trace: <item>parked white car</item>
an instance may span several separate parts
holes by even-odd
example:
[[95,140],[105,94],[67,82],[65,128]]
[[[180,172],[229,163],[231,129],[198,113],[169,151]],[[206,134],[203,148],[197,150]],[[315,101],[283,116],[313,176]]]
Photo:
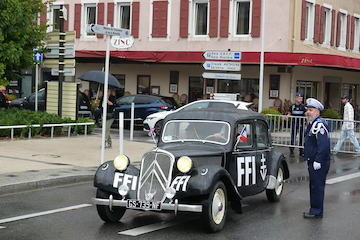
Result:
[[148,132],[153,128],[156,135],[159,135],[162,126],[163,120],[166,116],[172,113],[184,110],[187,110],[201,108],[218,108],[222,109],[227,108],[234,108],[246,110],[251,110],[250,107],[253,104],[251,103],[239,101],[221,100],[199,100],[190,103],[182,107],[172,111],[167,111],[159,112],[151,114],[148,116],[146,118],[143,122],[144,126],[143,130]]

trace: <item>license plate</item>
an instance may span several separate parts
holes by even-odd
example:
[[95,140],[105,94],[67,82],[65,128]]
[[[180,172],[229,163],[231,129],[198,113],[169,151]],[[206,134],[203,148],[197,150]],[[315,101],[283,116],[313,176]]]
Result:
[[143,201],[142,200],[128,199],[127,202],[127,208],[136,209],[151,210],[155,210],[160,211],[161,209],[161,202]]
[[86,106],[80,106],[80,109],[88,109],[88,107]]

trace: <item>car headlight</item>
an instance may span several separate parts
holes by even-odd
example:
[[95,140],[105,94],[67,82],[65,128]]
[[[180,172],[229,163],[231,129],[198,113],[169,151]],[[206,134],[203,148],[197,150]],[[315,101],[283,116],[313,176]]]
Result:
[[113,162],[114,166],[117,170],[124,171],[128,166],[130,162],[129,158],[127,156],[123,155],[120,155],[116,157]]
[[144,120],[149,121],[150,121],[156,117],[148,117]]
[[182,173],[186,173],[190,171],[192,167],[192,161],[189,157],[185,156],[181,157],[180,157],[177,162],[177,167]]

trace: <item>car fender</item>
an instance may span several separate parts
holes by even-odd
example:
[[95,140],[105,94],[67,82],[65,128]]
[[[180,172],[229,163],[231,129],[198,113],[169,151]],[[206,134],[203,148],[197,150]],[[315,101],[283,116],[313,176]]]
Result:
[[288,165],[285,157],[282,153],[275,151],[273,151],[272,157],[271,161],[272,163],[269,169],[269,173],[268,174],[275,177],[276,179],[277,175],[278,169],[281,163],[283,165],[284,169],[284,179],[288,179],[290,177],[290,173]]
[[107,161],[100,166],[96,172],[94,179],[94,186],[105,191],[115,193],[113,194],[119,195],[118,191],[118,187],[123,184],[127,185],[129,188],[129,192],[126,198],[136,198],[137,194],[137,189],[138,181],[140,173],[139,169],[130,164],[125,171],[118,171],[114,166],[113,161]]

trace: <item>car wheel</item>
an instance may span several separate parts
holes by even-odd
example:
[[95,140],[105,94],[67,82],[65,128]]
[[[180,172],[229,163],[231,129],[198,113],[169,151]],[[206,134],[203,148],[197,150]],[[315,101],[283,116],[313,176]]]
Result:
[[227,192],[224,184],[222,181],[218,181],[211,192],[208,199],[203,202],[203,208],[201,217],[201,221],[206,231],[212,232],[216,232],[220,231],[223,227],[225,223],[227,207]]
[[266,192],[267,197],[270,202],[276,202],[280,200],[281,195],[283,191],[284,185],[284,169],[282,164],[280,164],[277,175],[276,184],[274,189],[267,189]]
[[156,129],[154,130],[157,137],[158,135],[159,137],[161,129],[163,124],[163,120],[159,120],[155,125],[154,128]]
[[[96,207],[99,215],[102,220],[110,223],[117,222],[121,219],[124,214],[126,210],[126,208],[120,207],[113,207],[112,212],[109,208],[109,206],[103,205],[97,205]],[[108,199],[110,195],[110,194],[99,189],[97,189],[96,198]]]

